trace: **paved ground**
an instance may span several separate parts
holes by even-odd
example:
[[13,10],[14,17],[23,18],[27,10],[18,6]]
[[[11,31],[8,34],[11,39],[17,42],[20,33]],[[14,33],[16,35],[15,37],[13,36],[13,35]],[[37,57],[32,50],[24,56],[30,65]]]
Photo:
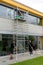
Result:
[[10,58],[10,55],[6,56],[0,57],[0,65],[7,65],[18,62],[29,59],[34,58],[39,56],[43,56],[43,50],[37,50],[39,51],[34,51],[32,55],[29,54],[29,52],[18,54],[14,55],[13,54],[14,58],[13,60],[8,59]]

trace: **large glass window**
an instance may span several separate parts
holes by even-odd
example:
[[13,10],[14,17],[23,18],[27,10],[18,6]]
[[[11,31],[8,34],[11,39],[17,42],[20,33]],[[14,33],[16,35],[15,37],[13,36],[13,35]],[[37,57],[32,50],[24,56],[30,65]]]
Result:
[[25,21],[25,23],[28,23],[38,25],[40,24],[40,18],[30,14],[24,11],[18,10],[16,10],[15,13],[15,19],[19,19],[20,20]]
[[14,10],[10,8],[0,5],[0,17],[9,18],[10,19],[14,19]]
[[[25,35],[26,36],[22,35],[18,35],[8,34],[0,34],[0,56],[3,56],[11,53],[10,52],[11,47],[10,49],[12,41],[14,44],[14,51],[13,52],[14,54],[19,53],[29,52],[29,40],[33,41],[32,42],[33,48],[34,50],[39,49],[41,49],[40,41],[40,37],[35,36],[31,36]],[[6,50],[5,48],[6,46]],[[3,48],[4,48],[4,49],[3,50]]]
[[[2,56],[6,55],[10,53],[10,46],[13,41],[13,35],[9,34],[3,34],[1,35],[0,33],[0,56]],[[3,52],[3,50],[4,50],[4,51]]]
[[25,15],[26,23],[34,24],[39,25],[40,23],[40,18],[30,15],[27,13]]
[[0,5],[0,17],[11,19],[18,19],[22,21],[25,21],[27,23],[39,25],[40,23],[40,18],[30,15],[27,13],[23,11],[15,9],[15,10],[12,8],[7,7]]

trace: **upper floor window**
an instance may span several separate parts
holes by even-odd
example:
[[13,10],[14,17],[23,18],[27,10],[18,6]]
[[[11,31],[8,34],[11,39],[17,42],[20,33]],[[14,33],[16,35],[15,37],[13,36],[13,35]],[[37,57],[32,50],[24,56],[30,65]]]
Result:
[[14,19],[14,10],[10,8],[0,5],[0,17],[9,18],[10,19]]
[[7,7],[0,5],[0,17],[11,19],[17,19],[23,21],[25,21],[27,23],[34,24],[38,25],[40,22],[40,18],[30,15],[27,13],[19,9],[19,10]]
[[30,15],[26,13],[25,15],[26,23],[34,24],[39,25],[40,21],[40,18]]

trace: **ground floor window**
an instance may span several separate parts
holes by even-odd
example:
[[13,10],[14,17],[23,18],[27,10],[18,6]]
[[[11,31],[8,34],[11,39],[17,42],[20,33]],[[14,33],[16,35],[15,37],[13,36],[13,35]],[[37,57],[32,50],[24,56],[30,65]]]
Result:
[[[16,54],[16,52],[19,53],[29,52],[29,47],[28,46],[29,40],[31,40],[34,48],[33,49],[35,50],[39,48],[40,50],[40,42],[39,44],[40,40],[39,38],[41,38],[36,36],[23,35],[10,34],[0,34],[0,56],[2,56],[10,54],[10,48],[12,41],[14,44],[14,54]],[[5,52],[3,52],[3,47],[6,47]]]

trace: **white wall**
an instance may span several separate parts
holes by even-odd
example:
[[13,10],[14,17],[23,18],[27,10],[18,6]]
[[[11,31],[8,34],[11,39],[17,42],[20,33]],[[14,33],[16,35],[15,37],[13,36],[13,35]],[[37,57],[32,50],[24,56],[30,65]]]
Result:
[[14,32],[12,32],[14,28],[13,25],[14,27],[14,21],[2,18],[0,18],[0,33],[4,33],[2,34],[6,33],[5,34],[7,33],[12,34]]
[[16,33],[17,35],[17,33],[21,34],[25,34],[24,33],[29,35],[33,35],[42,36],[43,34],[42,30],[42,26],[32,25],[34,24],[28,24],[24,22],[25,23],[21,22],[17,23],[17,21],[10,20],[2,18],[0,18],[0,33],[6,33],[4,32],[9,33],[10,31],[10,35],[12,32],[12,34]]
[[29,35],[33,35],[42,36],[42,26],[35,25],[31,24],[22,23],[18,23],[18,32],[21,32],[26,34],[27,33]]

